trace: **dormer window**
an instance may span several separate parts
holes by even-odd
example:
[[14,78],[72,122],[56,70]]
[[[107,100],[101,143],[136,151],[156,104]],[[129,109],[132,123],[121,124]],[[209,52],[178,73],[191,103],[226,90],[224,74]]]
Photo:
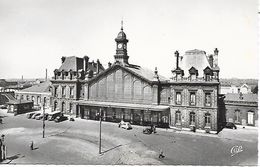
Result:
[[211,77],[213,74],[212,70],[208,67],[207,67],[203,70],[204,72],[204,77],[205,81],[210,81],[211,79]]
[[198,75],[198,70],[196,68],[192,67],[189,69],[190,79],[192,80],[196,80]]

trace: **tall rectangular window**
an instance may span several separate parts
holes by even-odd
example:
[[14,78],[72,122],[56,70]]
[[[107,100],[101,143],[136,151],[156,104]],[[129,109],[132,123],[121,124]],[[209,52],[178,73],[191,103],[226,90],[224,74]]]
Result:
[[210,126],[210,120],[211,122],[210,118],[210,114],[205,114],[205,126]]
[[72,103],[70,103],[69,106],[69,112],[72,113]]
[[57,90],[59,88],[55,87],[54,88],[54,97],[58,97]]
[[209,93],[205,93],[205,106],[211,106],[211,94]]
[[64,98],[66,94],[65,91],[65,86],[63,86],[62,89],[62,97]]
[[181,113],[178,109],[178,111],[176,111],[175,116],[175,120],[176,124],[181,124]]
[[195,114],[196,113],[192,112],[190,114],[190,125],[195,125]]
[[182,103],[181,96],[181,92],[176,92],[176,104],[180,105]]
[[74,87],[70,87],[70,98],[73,98],[74,96],[74,90],[73,92]]
[[235,110],[235,120],[234,118],[235,122],[236,123],[240,123],[240,110]]
[[196,96],[195,92],[191,92],[190,95],[190,105],[196,105]]

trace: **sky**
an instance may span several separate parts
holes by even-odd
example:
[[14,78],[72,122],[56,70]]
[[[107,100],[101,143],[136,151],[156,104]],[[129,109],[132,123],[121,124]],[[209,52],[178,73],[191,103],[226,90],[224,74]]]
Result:
[[44,78],[46,67],[48,71],[48,77],[52,77],[54,70],[61,66],[61,56],[73,56],[82,57],[86,55],[90,57],[90,61],[99,59],[106,68],[108,62],[114,62],[114,56],[116,52],[116,44],[114,40],[121,29],[121,20],[123,20],[124,31],[129,39],[128,48],[129,62],[154,70],[156,66],[159,74],[169,78],[173,76],[171,70],[175,68],[175,59],[174,52],[178,50],[180,55],[184,55],[185,51],[193,49],[205,50],[207,54],[212,54],[216,47],[219,51],[220,78],[259,78],[258,62],[259,64],[257,39],[258,33],[258,8],[257,0],[11,0],[0,0],[0,78],[23,78]]

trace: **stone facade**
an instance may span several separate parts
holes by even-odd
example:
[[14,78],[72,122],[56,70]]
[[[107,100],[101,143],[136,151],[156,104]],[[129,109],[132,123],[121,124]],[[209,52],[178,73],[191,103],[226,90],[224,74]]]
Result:
[[[216,48],[213,55],[206,55],[205,51],[195,50],[187,51],[186,56],[181,63],[185,68],[179,67],[179,54],[176,50],[177,64],[175,70],[173,70],[173,77],[168,79],[158,74],[157,68],[153,71],[144,68],[140,66],[129,63],[129,57],[127,54],[127,45],[128,41],[122,27],[115,40],[116,44],[116,53],[114,56],[115,63],[109,63],[107,70],[100,66],[98,61],[96,64],[89,64],[88,58],[79,58],[73,57],[62,58],[62,66],[58,69],[54,71],[54,75],[52,81],[53,110],[60,110],[68,114],[73,114],[84,119],[92,119],[97,120],[101,116],[104,121],[120,122],[122,120],[131,122],[132,124],[143,125],[149,125],[154,124],[160,127],[167,127],[171,126],[182,129],[186,128],[199,129],[207,131],[217,131],[219,119],[219,109],[218,105],[219,91],[219,68],[217,63],[218,51]],[[78,62],[76,66],[72,62]],[[193,65],[191,62],[197,62]]]
[[52,110],[55,111],[60,111],[66,114],[77,114],[76,111],[78,110],[78,106],[74,103],[73,102],[80,99],[81,95],[85,95],[83,93],[82,85],[81,81],[86,79],[88,78],[89,79],[97,75],[102,71],[104,70],[104,68],[98,59],[97,62],[91,61],[93,62],[89,62],[89,57],[86,56],[82,58],[72,56],[70,57],[62,57],[62,64],[60,68],[55,70],[54,71],[54,76],[51,81],[52,85],[51,90],[52,88]]

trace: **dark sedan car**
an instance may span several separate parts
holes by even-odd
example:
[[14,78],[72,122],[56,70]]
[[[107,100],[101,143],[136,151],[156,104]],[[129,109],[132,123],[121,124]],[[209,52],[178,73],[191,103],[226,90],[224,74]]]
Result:
[[237,129],[236,125],[235,124],[231,122],[227,122],[225,126],[225,128],[233,129]]
[[68,117],[64,116],[57,116],[54,121],[57,123],[60,122],[67,120],[68,120]]

